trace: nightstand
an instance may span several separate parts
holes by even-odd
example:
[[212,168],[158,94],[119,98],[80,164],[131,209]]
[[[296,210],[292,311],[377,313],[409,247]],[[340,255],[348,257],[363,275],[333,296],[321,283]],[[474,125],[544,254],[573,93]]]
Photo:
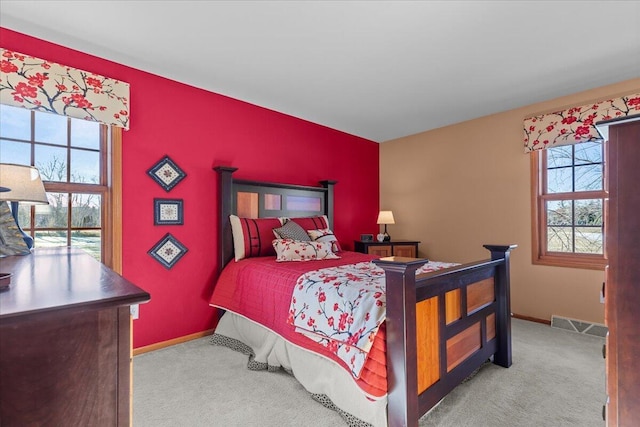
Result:
[[355,240],[354,245],[355,251],[358,252],[384,257],[395,256],[416,258],[418,253],[418,247],[419,241],[403,241],[399,240],[395,241],[380,242],[374,241],[365,241]]

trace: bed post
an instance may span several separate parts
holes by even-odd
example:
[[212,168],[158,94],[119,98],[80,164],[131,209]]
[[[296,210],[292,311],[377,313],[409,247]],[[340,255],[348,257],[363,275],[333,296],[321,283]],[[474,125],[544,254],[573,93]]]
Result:
[[417,371],[416,316],[416,270],[428,261],[421,259],[394,257],[390,257],[372,261],[385,271],[387,312],[386,317],[387,358],[388,408],[388,423],[389,427],[404,426],[417,426],[419,413]]
[[217,166],[212,169],[218,173],[218,195],[219,201],[218,205],[219,209],[218,216],[218,271],[221,272],[224,267],[233,257],[233,243],[230,220],[229,217],[232,213],[233,203],[233,193],[232,195],[233,180],[232,175],[238,168],[222,166]]
[[329,222],[329,228],[334,229],[333,221],[334,211],[334,185],[338,182],[334,180],[324,180],[320,182],[323,187],[327,189],[326,200],[325,206],[324,213],[327,217]]
[[510,251],[516,248],[518,245],[482,245],[491,252],[491,260],[504,259],[504,263],[500,264],[497,268],[496,279],[497,317],[497,350],[494,356],[494,363],[500,366],[508,368],[512,365],[511,319],[510,302]]

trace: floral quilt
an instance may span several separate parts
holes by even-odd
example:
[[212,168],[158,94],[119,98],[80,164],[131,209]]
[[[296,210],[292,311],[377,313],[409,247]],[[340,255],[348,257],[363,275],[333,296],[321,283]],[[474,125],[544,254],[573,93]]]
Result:
[[[359,263],[327,268],[308,272],[299,277],[294,288],[287,322],[295,327],[296,331],[323,345],[348,365],[354,378],[358,379],[376,335],[386,316],[385,274],[383,269],[370,262]],[[455,266],[456,263],[428,262],[417,270],[416,275]]]

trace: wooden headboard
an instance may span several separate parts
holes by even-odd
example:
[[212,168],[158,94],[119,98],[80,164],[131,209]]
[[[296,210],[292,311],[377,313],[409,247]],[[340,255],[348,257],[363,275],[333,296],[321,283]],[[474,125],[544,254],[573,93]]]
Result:
[[333,228],[334,193],[333,188],[337,181],[328,180],[320,181],[321,187],[306,186],[242,180],[235,180],[232,175],[238,168],[223,166],[217,166],[212,169],[218,173],[218,244],[219,272],[234,256],[233,240],[229,215],[236,215],[250,218],[271,217],[300,217],[326,215],[329,222],[329,227]]

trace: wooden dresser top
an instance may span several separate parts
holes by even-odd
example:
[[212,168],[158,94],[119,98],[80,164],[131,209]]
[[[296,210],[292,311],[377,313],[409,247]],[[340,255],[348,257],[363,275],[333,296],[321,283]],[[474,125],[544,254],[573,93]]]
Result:
[[74,248],[37,248],[29,255],[21,255],[0,258],[0,272],[13,274],[9,288],[0,292],[0,323],[10,322],[19,318],[25,321],[25,316],[34,316],[54,312],[76,310],[93,310],[109,307],[141,303],[150,300],[149,294],[96,260],[84,251]]

